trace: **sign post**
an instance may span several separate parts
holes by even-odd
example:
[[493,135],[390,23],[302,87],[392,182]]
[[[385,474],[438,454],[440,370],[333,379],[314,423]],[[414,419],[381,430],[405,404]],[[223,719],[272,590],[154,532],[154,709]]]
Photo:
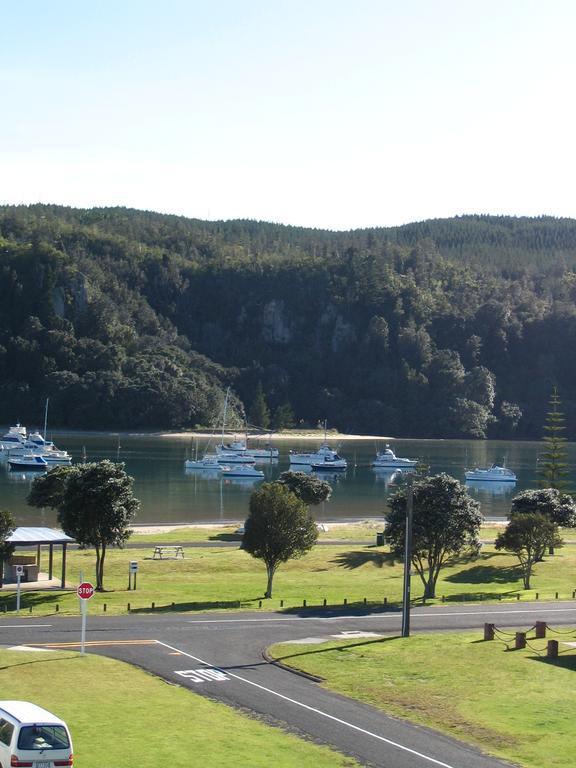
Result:
[[[128,591],[132,590],[130,589],[136,590],[136,586],[137,582],[136,583],[138,568],[138,561],[129,561],[129,574]],[[133,576],[133,588],[132,585],[132,574]]]
[[24,565],[17,565],[15,566],[17,581],[17,589],[16,608],[16,612],[18,615],[20,611],[21,593],[21,578],[24,573]]
[[94,594],[94,588],[92,584],[88,582],[82,582],[77,588],[77,594],[80,600],[82,620],[81,633],[81,655],[85,654],[86,621],[88,600],[92,598]]

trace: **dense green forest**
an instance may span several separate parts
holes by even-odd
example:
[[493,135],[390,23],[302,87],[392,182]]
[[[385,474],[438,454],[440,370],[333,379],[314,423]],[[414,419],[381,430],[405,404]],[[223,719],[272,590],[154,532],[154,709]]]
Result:
[[576,221],[567,219],[472,216],[428,221],[395,228],[333,232],[248,221],[209,222],[121,208],[78,209],[37,205],[0,207],[0,423],[41,423],[45,397],[50,397],[50,426],[91,429],[181,428],[214,425],[225,390],[230,385],[234,418],[265,426],[315,425],[324,419],[340,431],[418,437],[540,437],[552,386],[557,386],[570,440],[576,429]]

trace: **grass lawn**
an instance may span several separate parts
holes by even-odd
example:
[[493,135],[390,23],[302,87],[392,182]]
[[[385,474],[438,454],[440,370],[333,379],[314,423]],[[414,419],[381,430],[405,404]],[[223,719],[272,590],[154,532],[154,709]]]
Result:
[[[420,634],[407,638],[385,638],[381,640],[359,640],[306,646],[285,644],[271,648],[273,656],[293,666],[324,677],[326,687],[383,709],[388,712],[437,729],[457,738],[477,745],[487,751],[530,768],[573,768],[576,749],[576,699],[572,694],[576,669],[576,653],[573,649],[561,655],[558,661],[547,661],[532,650],[508,651],[502,642],[482,642],[482,634]],[[528,642],[538,650],[544,649],[547,641],[533,639]]]
[[76,768],[104,768],[114,766],[125,768],[154,768],[160,764],[178,768],[193,766],[271,766],[327,768],[358,765],[354,761],[322,746],[315,745],[236,712],[232,709],[176,686],[170,686],[161,680],[121,662],[90,655],[82,657],[78,654],[0,651],[0,686],[3,699],[20,699],[32,701],[62,717],[69,725],[72,734]]
[[[125,612],[129,602],[132,610],[149,610],[154,601],[156,610],[167,609],[186,610],[218,608],[258,608],[266,585],[265,569],[262,562],[235,548],[187,549],[184,560],[152,560],[152,548],[110,551],[106,558],[105,581],[106,592],[95,596],[90,603],[90,612],[102,612],[105,604],[109,612]],[[303,558],[291,561],[280,567],[274,580],[274,599],[262,602],[262,608],[283,608],[301,607],[304,599],[309,606],[322,605],[324,599],[331,605],[367,601],[381,605],[385,596],[389,603],[401,601],[403,570],[401,563],[394,562],[386,546],[360,545],[327,545],[315,548]],[[437,586],[438,602],[445,595],[447,601],[462,601],[466,599],[515,599],[519,595],[523,600],[554,599],[556,591],[560,598],[570,598],[576,585],[576,545],[568,545],[536,566],[531,591],[524,592],[516,558],[485,545],[478,559],[457,562],[443,570]],[[73,592],[23,592],[24,611],[32,605],[35,613],[53,612],[57,603],[62,612],[78,612],[78,601]],[[85,580],[93,580],[95,557],[93,550],[73,550],[68,556],[68,580],[78,584],[81,571]],[[139,564],[137,591],[127,591],[129,560],[137,560]],[[16,602],[14,586],[5,586],[0,592],[0,606],[6,603],[11,610]],[[421,581],[413,576],[412,596],[416,601],[422,593]],[[55,574],[60,572],[56,558]]]
[[[238,528],[237,524],[229,526],[183,527],[174,530],[155,533],[141,532],[136,528],[130,542],[146,544],[151,543],[164,543],[168,544],[176,542],[187,543],[206,541],[241,541],[241,536],[234,533]],[[344,540],[365,541],[372,544],[375,540],[376,532],[384,529],[384,521],[367,520],[361,522],[346,524],[326,524],[327,530],[319,530],[319,540]]]

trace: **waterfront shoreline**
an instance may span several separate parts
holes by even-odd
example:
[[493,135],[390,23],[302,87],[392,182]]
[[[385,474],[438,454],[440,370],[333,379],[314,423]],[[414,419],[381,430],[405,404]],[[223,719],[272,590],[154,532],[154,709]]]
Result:
[[[266,432],[254,434],[248,434],[248,439],[259,441],[308,440],[324,441],[324,437],[328,441],[359,441],[363,440],[378,441],[392,441],[397,439],[389,436],[377,435],[365,435],[345,434],[329,432],[325,435],[319,431],[290,431],[289,433],[285,432],[274,432],[270,433]],[[154,434],[156,437],[185,439],[196,438],[206,439],[211,438],[220,433],[200,432],[163,432]],[[224,435],[225,439],[244,438],[246,434],[240,431],[233,431],[227,430]]]

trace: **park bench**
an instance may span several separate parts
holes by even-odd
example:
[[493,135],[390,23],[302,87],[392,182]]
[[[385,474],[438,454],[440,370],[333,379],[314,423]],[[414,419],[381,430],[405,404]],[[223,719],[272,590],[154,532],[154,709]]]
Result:
[[153,559],[176,559],[179,557],[184,558],[184,551],[182,546],[154,546]]

